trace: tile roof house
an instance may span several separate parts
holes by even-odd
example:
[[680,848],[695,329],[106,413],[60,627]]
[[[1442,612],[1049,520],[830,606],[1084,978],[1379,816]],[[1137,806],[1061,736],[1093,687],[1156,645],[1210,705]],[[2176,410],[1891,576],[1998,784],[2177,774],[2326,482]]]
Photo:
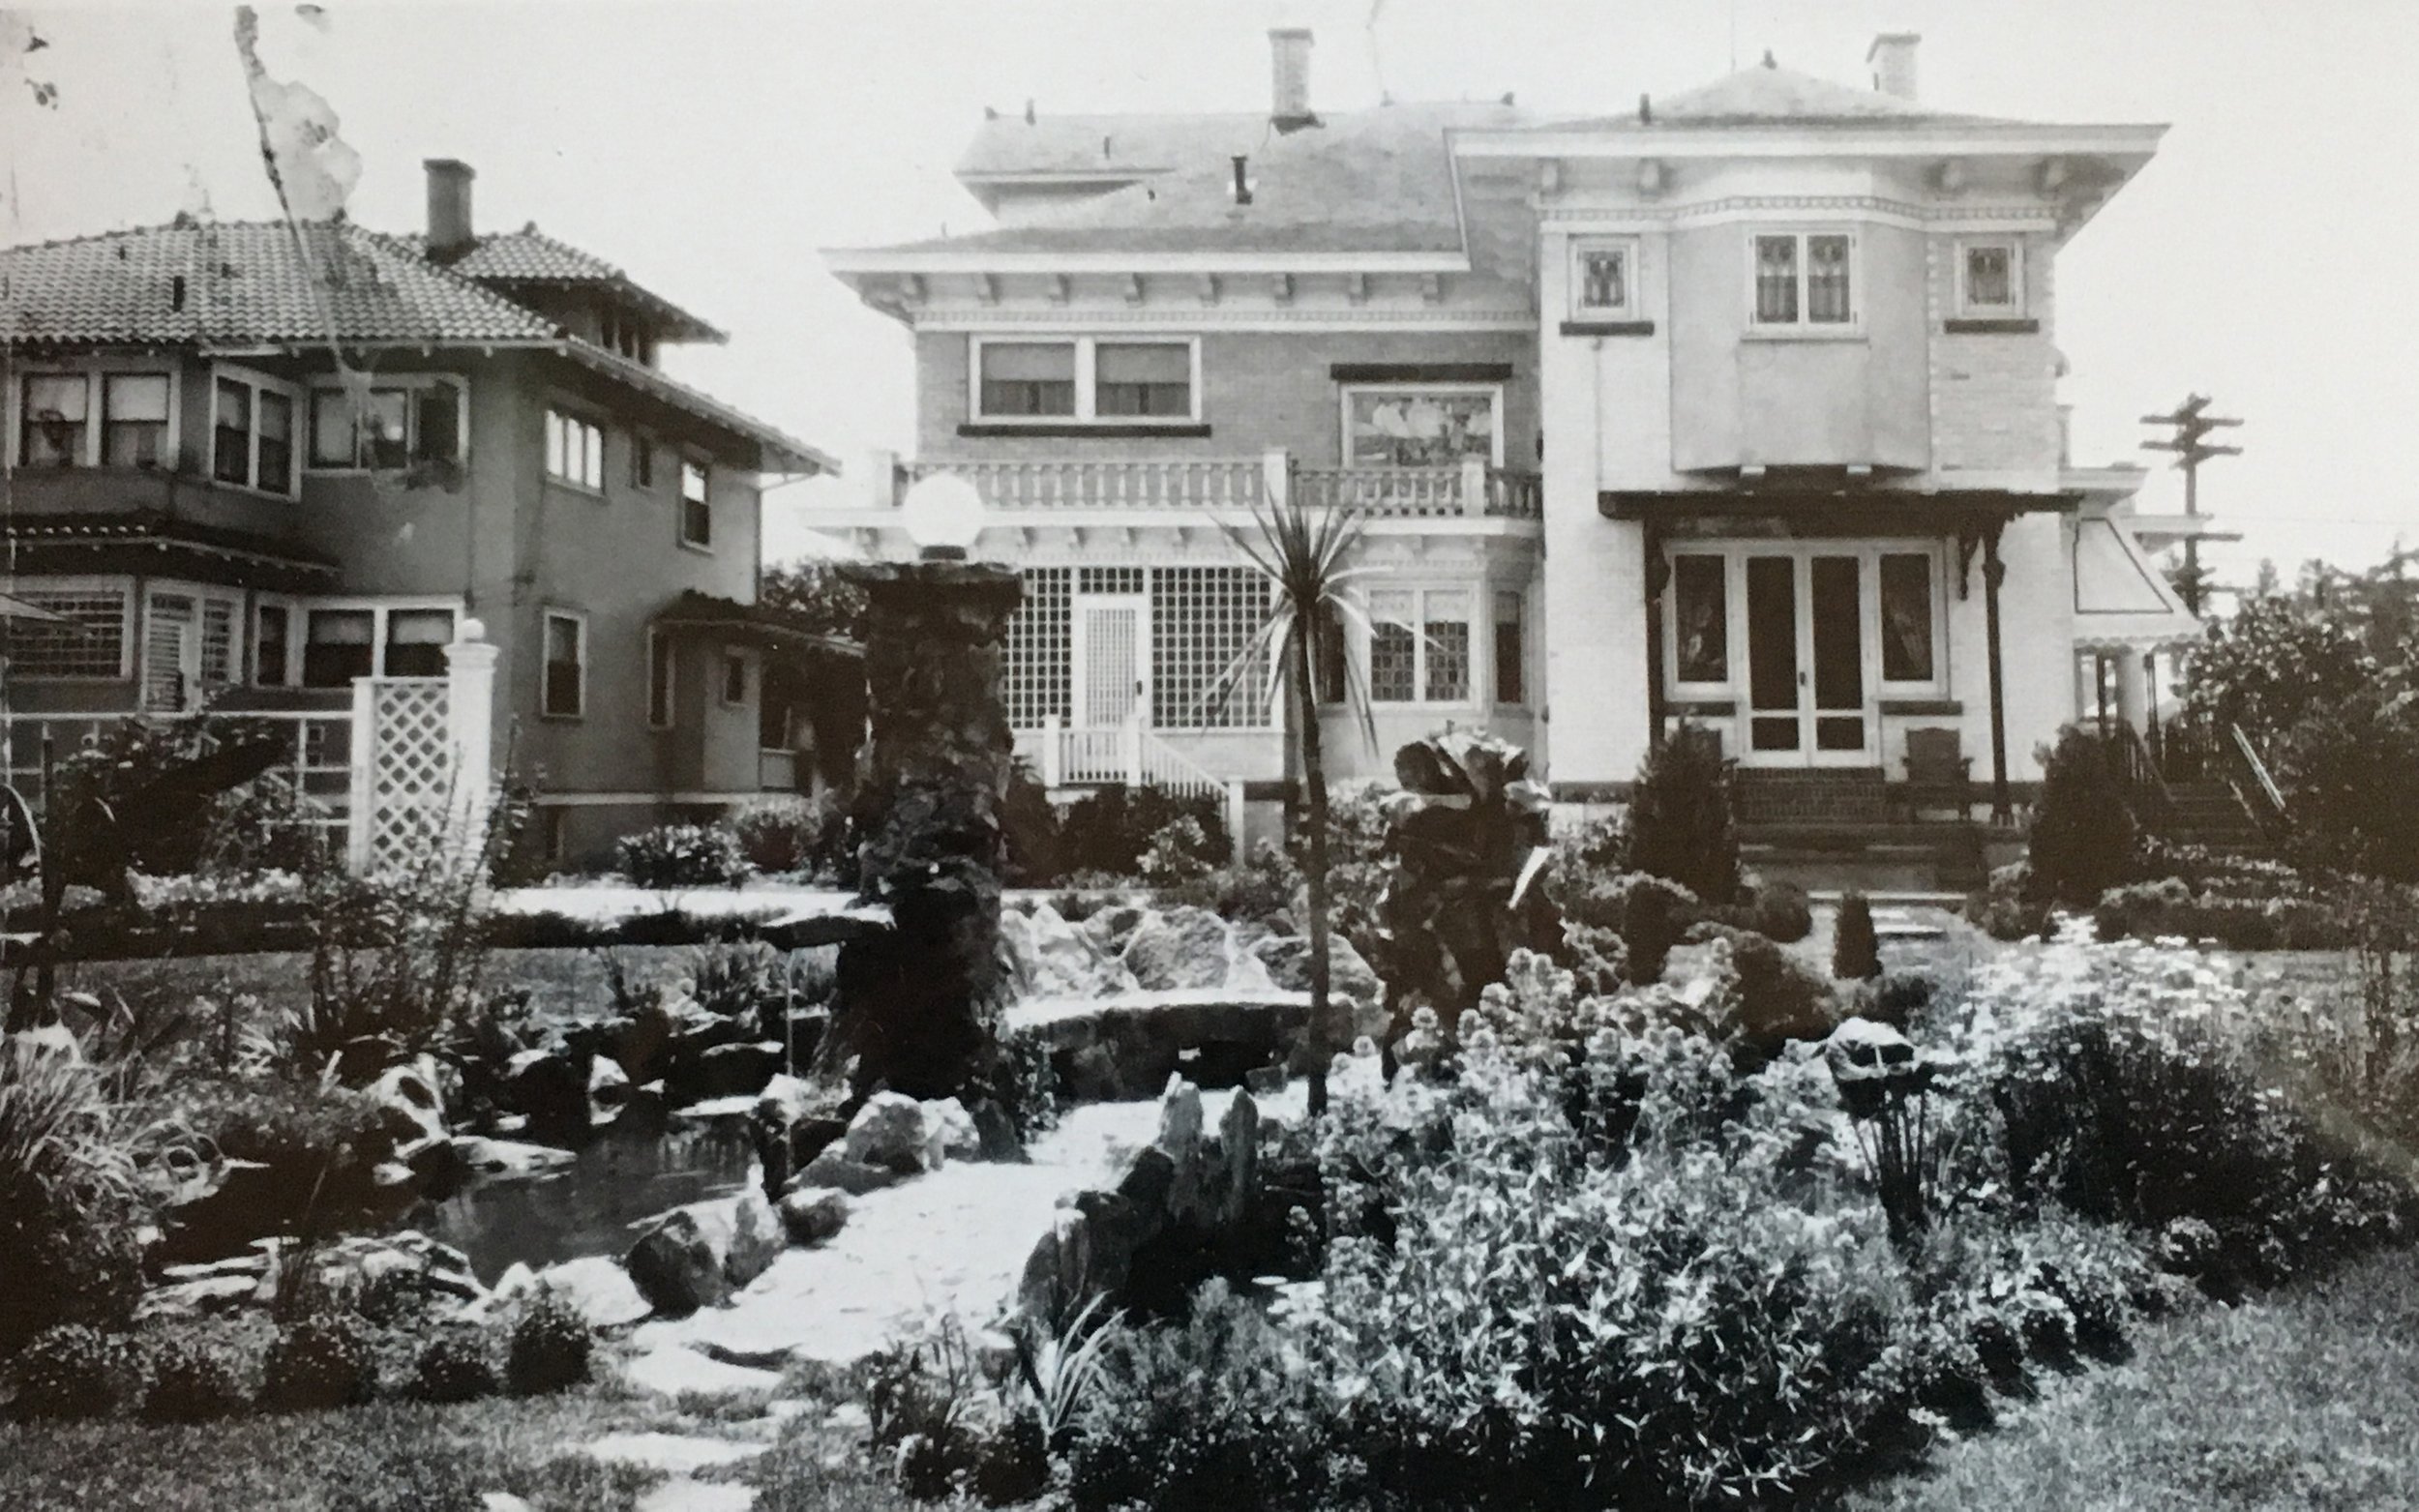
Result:
[[[1285,715],[1256,668],[1245,698],[1208,698],[1266,610],[1265,590],[1217,528],[1280,494],[1363,512],[1366,624],[1336,635],[1376,706],[1375,745],[1338,709],[1324,745],[1351,773],[1382,775],[1396,743],[1446,726],[1484,726],[1538,752],[1562,804],[1621,802],[1645,752],[1687,724],[1711,732],[1739,765],[1744,815],[1770,866],[1841,880],[1843,854],[1899,887],[1967,880],[1977,814],[2007,819],[2040,776],[2034,750],[2114,683],[2136,717],[2149,655],[2197,632],[2124,522],[2138,471],[2070,465],[2056,386],[2054,262],[2060,250],[2152,156],[2163,128],[2005,121],[1941,109],[1918,97],[1913,37],[1878,39],[1867,88],[1764,65],[1633,106],[1543,120],[1506,102],[1312,109],[1307,32],[1274,32],[1265,116],[991,116],[958,167],[999,227],[940,240],[826,253],[832,271],[911,332],[918,362],[918,456],[877,467],[870,497],[823,522],[894,551],[901,492],[937,472],[972,480],[988,506],[980,550],[1023,567],[1028,591],[1009,647],[1010,706],[1022,749],[1060,786],[1140,778],[1230,789],[1259,825],[1290,770]],[[1944,764],[1974,779],[1951,824],[1913,825],[1905,805]]]
[[[9,625],[5,688],[11,776],[31,779],[45,731],[64,740],[128,712],[173,714],[207,704],[291,720],[305,745],[341,748],[357,679],[439,671],[443,647],[475,622],[497,650],[492,728],[537,797],[540,843],[592,860],[616,833],[668,813],[727,806],[803,782],[807,690],[851,648],[770,637],[745,614],[714,623],[692,612],[701,598],[745,610],[757,598],[762,479],[833,472],[829,456],[663,372],[660,345],[727,338],[612,264],[535,230],[474,235],[465,164],[432,162],[428,231],[390,235],[342,222],[176,222],[0,251],[0,380],[10,410],[0,453],[0,542],[9,591],[72,622]],[[338,806],[354,777],[340,755],[305,774]]]

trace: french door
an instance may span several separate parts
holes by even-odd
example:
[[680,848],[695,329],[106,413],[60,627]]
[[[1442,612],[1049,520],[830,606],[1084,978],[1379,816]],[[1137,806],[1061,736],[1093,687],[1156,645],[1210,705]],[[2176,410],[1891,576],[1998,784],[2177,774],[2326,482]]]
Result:
[[1756,552],[1745,557],[1746,636],[1747,697],[1741,759],[1748,765],[1867,765],[1876,759],[1876,722],[1867,680],[1866,602],[1872,589],[1865,580],[1864,560],[1855,554]]
[[1075,724],[1081,728],[1118,728],[1149,707],[1150,650],[1149,599],[1145,594],[1078,595],[1074,603],[1073,670],[1076,695]]
[[153,592],[148,597],[142,658],[141,703],[147,713],[176,713],[185,710],[199,674],[197,610],[195,598],[187,594]]

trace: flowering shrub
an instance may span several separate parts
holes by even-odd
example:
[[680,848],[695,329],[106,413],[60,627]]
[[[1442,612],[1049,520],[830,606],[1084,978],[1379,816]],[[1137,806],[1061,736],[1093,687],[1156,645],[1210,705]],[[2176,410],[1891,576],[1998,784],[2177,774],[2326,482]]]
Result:
[[232,904],[300,904],[307,901],[308,884],[303,875],[294,871],[273,869],[251,872],[207,871],[156,877],[139,872],[128,874],[134,904],[147,910]]
[[1153,886],[1169,886],[1198,879],[1211,872],[1213,848],[1200,820],[1192,815],[1179,815],[1158,827],[1136,860],[1135,873],[1142,881]]
[[617,870],[635,885],[656,889],[736,885],[751,870],[736,836],[726,828],[690,824],[663,825],[621,838],[615,848]]
[[56,1324],[36,1336],[15,1357],[9,1372],[16,1386],[11,1411],[19,1419],[77,1419],[107,1415],[134,1393],[140,1382],[141,1367],[137,1349],[126,1335],[104,1332],[80,1323]]
[[755,872],[770,875],[807,875],[821,881],[853,880],[853,860],[846,813],[828,793],[814,797],[783,796],[748,804],[727,821],[741,856]]

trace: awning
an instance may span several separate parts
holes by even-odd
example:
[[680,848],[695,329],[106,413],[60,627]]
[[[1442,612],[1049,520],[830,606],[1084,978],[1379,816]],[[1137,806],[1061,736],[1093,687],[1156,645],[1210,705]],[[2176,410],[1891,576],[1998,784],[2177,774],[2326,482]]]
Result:
[[69,575],[112,574],[174,577],[236,587],[301,593],[331,591],[340,579],[338,563],[314,551],[254,533],[145,511],[126,514],[19,515],[0,522],[0,547],[6,548],[14,573],[23,578]]
[[2203,632],[2202,622],[2188,610],[2130,531],[2107,515],[2077,519],[2073,558],[2075,624],[2074,640],[2076,650],[2150,650],[2200,641]]
[[861,659],[864,650],[858,642],[816,628],[794,613],[762,604],[748,604],[693,590],[686,590],[655,616],[651,625],[659,632],[685,631],[710,635],[724,643],[751,646],[811,658]]

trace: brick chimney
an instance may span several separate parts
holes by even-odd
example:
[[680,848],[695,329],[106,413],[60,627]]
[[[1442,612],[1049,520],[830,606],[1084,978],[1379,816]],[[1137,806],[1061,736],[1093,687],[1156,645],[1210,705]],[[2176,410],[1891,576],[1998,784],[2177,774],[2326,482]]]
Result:
[[1282,132],[1317,123],[1309,99],[1309,65],[1313,35],[1308,28],[1282,28],[1269,30],[1272,69],[1271,121]]
[[1878,92],[1910,102],[1918,99],[1917,50],[1921,35],[1907,32],[1878,34],[1869,47],[1867,61],[1871,68],[1872,87]]
[[470,250],[475,242],[472,215],[472,182],[476,174],[469,165],[454,159],[431,159],[424,162],[427,186],[427,240],[430,255],[442,259],[456,257]]

